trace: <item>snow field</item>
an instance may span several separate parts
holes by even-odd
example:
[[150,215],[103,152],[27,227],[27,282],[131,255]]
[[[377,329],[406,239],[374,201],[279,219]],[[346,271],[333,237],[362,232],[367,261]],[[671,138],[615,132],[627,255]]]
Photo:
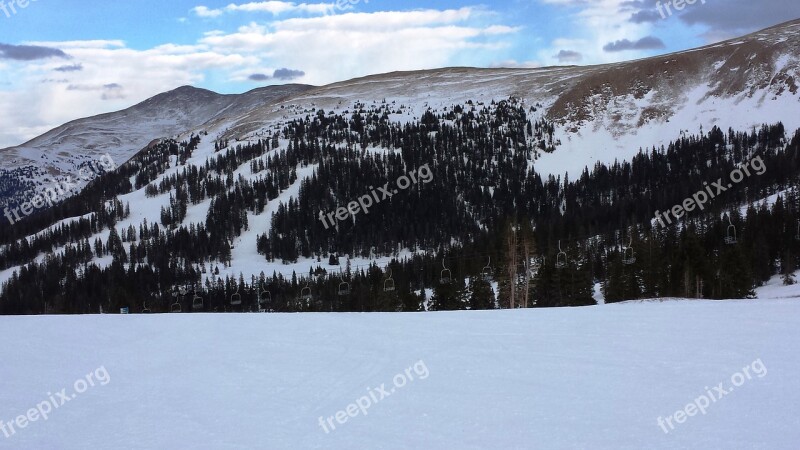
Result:
[[[7,362],[0,371],[0,420],[10,422],[54,393],[103,366],[110,380],[106,385],[99,384],[8,438],[0,434],[0,448],[77,449],[96,447],[110,449],[193,448],[204,449],[333,449],[368,448],[485,449],[580,448],[605,449],[746,448],[793,449],[800,438],[800,392],[797,379],[800,357],[792,345],[800,340],[800,329],[793,318],[800,314],[800,302],[784,298],[740,301],[681,301],[643,302],[565,309],[397,314],[269,314],[0,317],[0,358]],[[767,374],[756,376],[666,434],[657,422],[685,408],[690,402],[759,359]],[[378,398],[362,413],[335,416],[373,392]],[[772,294],[786,297],[799,289],[770,286]],[[398,389],[395,384],[398,373],[416,378]],[[320,422],[330,418],[337,427],[326,433]],[[396,391],[381,399],[380,389]]]

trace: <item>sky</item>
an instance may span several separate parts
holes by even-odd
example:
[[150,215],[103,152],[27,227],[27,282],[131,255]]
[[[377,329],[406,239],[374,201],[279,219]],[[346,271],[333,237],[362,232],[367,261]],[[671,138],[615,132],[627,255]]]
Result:
[[488,4],[461,0],[413,0],[394,2],[387,0],[332,0],[328,2],[261,1],[232,3],[228,0],[0,0],[0,118],[0,148],[17,145],[73,119],[124,109],[153,96],[187,84],[223,93],[240,93],[267,85],[293,83],[321,85],[371,74],[455,66],[486,67],[530,67],[597,64],[629,60],[697,47],[737,36],[800,17],[800,3],[795,0],[685,0],[495,0]]

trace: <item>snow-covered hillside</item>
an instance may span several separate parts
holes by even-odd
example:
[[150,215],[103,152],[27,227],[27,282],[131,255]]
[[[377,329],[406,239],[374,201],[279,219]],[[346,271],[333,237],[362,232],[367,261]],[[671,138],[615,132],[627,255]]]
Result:
[[[689,448],[795,449],[800,437],[800,391],[798,384],[800,357],[790,344],[800,340],[800,330],[792,319],[800,314],[799,300],[761,299],[740,301],[675,301],[542,310],[397,314],[209,315],[0,317],[1,358],[8,362],[1,371],[0,418],[6,425],[29,413],[34,419],[0,437],[0,448],[74,449],[93,448],[116,449],[187,448],[204,449],[348,449],[352,448],[499,449],[666,449]],[[690,417],[674,414],[718,386],[728,393]],[[57,405],[44,421],[37,410],[52,397]],[[797,288],[772,288],[776,298],[797,295]],[[658,419],[672,416],[673,428],[659,426]]]
[[35,173],[15,174],[35,183],[47,183],[51,178],[72,174],[77,166],[107,152],[121,165],[153,140],[216,129],[229,139],[251,138],[295,118],[302,118],[316,109],[341,113],[352,109],[356,103],[369,104],[385,100],[398,106],[398,112],[391,120],[406,122],[419,118],[429,109],[435,112],[470,100],[486,104],[514,97],[537,110],[540,116],[557,124],[556,137],[562,144],[556,153],[544,156],[535,167],[540,174],[574,173],[596,163],[630,158],[642,147],[664,144],[676,136],[717,126],[739,130],[781,121],[790,129],[800,128],[800,96],[796,80],[800,79],[800,21],[793,21],[737,39],[697,49],[635,61],[596,66],[525,69],[486,69],[456,68],[375,75],[316,88],[298,85],[276,86],[228,96],[188,87],[162,94],[126,110],[71,122],[17,147],[0,150],[0,157],[5,169],[33,169]]
[[[80,167],[107,154],[118,165],[125,163],[137,153],[158,139],[172,137],[191,131],[198,132],[208,126],[239,117],[256,107],[270,104],[310,88],[305,85],[285,85],[258,89],[239,95],[222,95],[209,91],[186,86],[161,94],[125,110],[73,121],[19,146],[0,150],[0,159],[3,169],[10,171],[28,169],[22,176],[24,180],[40,185],[48,185],[67,176],[76,178]],[[0,204],[5,204],[8,199],[2,198]],[[17,177],[21,175],[17,172],[10,172]]]

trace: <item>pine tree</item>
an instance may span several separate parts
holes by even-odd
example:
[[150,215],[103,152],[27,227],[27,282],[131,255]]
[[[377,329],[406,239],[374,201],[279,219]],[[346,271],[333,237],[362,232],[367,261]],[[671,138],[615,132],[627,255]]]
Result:
[[470,287],[471,291],[469,299],[470,310],[485,310],[494,309],[494,293],[489,282],[481,277],[470,277]]

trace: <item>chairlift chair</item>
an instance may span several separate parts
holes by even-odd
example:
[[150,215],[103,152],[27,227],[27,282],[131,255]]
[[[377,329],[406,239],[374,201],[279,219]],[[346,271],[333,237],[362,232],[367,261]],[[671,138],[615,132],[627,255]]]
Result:
[[172,294],[174,301],[171,305],[169,310],[173,313],[178,313],[182,312],[182,308],[181,304],[178,299],[178,295],[179,295],[177,290],[173,290]]
[[566,252],[563,251],[561,247],[561,242],[560,239],[558,244],[559,250],[559,252],[557,256],[557,260],[554,266],[558,269],[564,269],[567,267],[568,263],[567,256]]
[[[309,282],[311,281],[307,281],[306,285],[301,291],[299,299],[303,301],[311,301],[313,298],[312,291]],[[313,272],[309,272],[309,277],[313,276]]]
[[396,290],[395,282],[393,279],[392,275],[391,268],[387,268],[388,273],[388,277],[384,282],[384,292],[392,292]]
[[193,299],[192,304],[192,308],[194,311],[198,311],[204,309],[204,302],[202,298],[198,295],[197,290],[195,290]]
[[259,300],[258,304],[259,308],[259,312],[267,312],[268,308],[272,303],[271,292],[263,289],[259,295]]
[[310,286],[306,286],[301,290],[300,299],[301,300],[305,301],[309,301],[313,299],[312,292]]
[[735,226],[731,225],[728,228],[727,235],[725,238],[725,243],[729,245],[734,245],[738,243],[738,240]]
[[143,308],[142,313],[145,314],[150,314],[151,312],[151,310],[147,307],[146,302],[143,302]]
[[344,281],[344,277],[340,275],[340,283],[338,289],[338,295],[342,297],[347,296],[351,294],[351,288],[349,282]]
[[491,267],[491,257],[489,257],[489,261],[485,267],[483,268],[481,273],[482,277],[485,281],[490,281],[493,275],[493,271]]
[[623,246],[623,252],[622,263],[625,265],[632,265],[636,263],[636,258],[634,255],[632,245],[632,236],[630,239],[629,246]]
[[238,292],[238,287],[237,290],[231,297],[231,306],[239,306],[242,304],[242,300],[241,296]]
[[441,272],[440,279],[440,284],[450,284],[452,280],[452,272],[447,268],[445,264],[445,260],[442,261],[443,269]]
[[725,243],[729,245],[734,245],[738,243],[736,227],[732,224],[732,220],[730,216],[728,216],[729,221],[729,225],[727,229],[727,234],[725,238]]

